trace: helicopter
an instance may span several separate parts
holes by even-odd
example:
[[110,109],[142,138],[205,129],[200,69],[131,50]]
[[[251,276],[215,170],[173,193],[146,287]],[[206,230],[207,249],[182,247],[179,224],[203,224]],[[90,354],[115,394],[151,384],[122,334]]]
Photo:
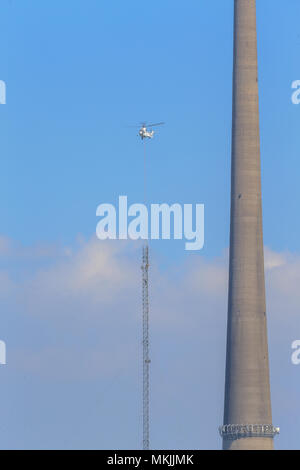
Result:
[[[164,122],[160,122],[158,123],[149,124],[145,123],[142,123],[142,125],[139,131],[139,136],[140,136],[142,140],[146,138],[148,138],[152,139],[154,136],[154,132],[152,129],[152,127],[162,125],[164,124]],[[146,129],[149,128],[150,128],[150,130]]]
[[[163,122],[148,124],[146,122],[142,122],[141,125],[141,127],[139,128],[139,132],[138,134],[141,138],[143,140],[147,138],[152,139],[154,136],[154,132],[156,132],[152,130],[152,127],[162,125],[165,123]],[[138,126],[131,126],[133,127],[140,127]]]

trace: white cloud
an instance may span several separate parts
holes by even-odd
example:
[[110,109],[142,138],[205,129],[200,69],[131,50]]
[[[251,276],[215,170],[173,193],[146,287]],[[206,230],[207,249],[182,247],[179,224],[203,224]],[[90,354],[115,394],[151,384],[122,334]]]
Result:
[[[3,268],[0,272],[0,296],[9,298],[20,310],[24,318],[37,317],[46,321],[56,330],[70,328],[70,321],[74,330],[83,331],[89,328],[103,326],[112,332],[119,320],[122,327],[127,328],[140,320],[141,293],[140,246],[134,242],[118,241],[80,240],[75,247],[65,247],[45,246],[41,250],[41,244],[27,248],[2,237],[0,241],[2,245],[2,256],[6,256],[8,251],[15,262],[12,272]],[[157,264],[152,264],[150,271],[150,294],[152,327],[173,330],[193,328],[202,322],[216,321],[225,322],[227,306],[228,256],[226,252],[220,259],[206,260],[200,255],[188,256],[175,273],[172,269],[161,271]],[[265,253],[268,316],[278,315],[278,308],[284,306],[284,316],[298,316],[298,306],[300,302],[300,256],[286,253],[277,253],[266,248]],[[33,260],[33,268],[22,270],[18,265],[23,266],[25,257],[27,267],[29,259]],[[45,256],[50,259],[48,263],[44,263]],[[36,262],[37,258],[41,260],[40,264]]]
[[286,254],[278,253],[275,252],[271,250],[267,247],[266,246],[264,252],[265,270],[268,271],[278,267],[285,265],[287,263]]

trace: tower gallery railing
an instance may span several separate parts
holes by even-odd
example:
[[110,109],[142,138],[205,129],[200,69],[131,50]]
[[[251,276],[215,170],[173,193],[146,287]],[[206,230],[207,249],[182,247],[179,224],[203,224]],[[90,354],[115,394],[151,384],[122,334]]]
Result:
[[219,432],[221,436],[225,439],[232,440],[243,438],[252,437],[260,437],[273,438],[280,432],[280,428],[274,426],[269,424],[250,424],[244,425],[228,424],[219,427]]

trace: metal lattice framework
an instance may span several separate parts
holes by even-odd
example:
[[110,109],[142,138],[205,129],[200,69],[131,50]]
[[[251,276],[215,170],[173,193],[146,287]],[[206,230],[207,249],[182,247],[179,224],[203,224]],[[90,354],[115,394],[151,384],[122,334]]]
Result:
[[143,315],[143,450],[149,450],[149,368],[150,364],[149,351],[149,282],[148,274],[149,268],[149,250],[148,245],[143,246],[142,263],[142,293]]

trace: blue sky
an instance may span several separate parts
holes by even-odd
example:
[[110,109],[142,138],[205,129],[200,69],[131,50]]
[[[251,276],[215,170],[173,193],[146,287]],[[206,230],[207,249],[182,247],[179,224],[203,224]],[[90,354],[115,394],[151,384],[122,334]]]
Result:
[[[97,0],[47,1],[2,0],[0,20],[0,77],[7,85],[7,105],[0,105],[0,149],[1,155],[0,194],[1,226],[0,263],[2,324],[0,337],[8,344],[8,365],[0,368],[2,386],[0,444],[4,448],[138,448],[141,443],[139,337],[140,329],[140,248],[139,243],[95,242],[96,208],[101,202],[116,203],[119,195],[127,195],[130,202],[143,202],[143,149],[134,129],[126,127],[144,120],[166,122],[148,146],[148,196],[152,203],[205,203],[205,247],[199,254],[184,251],[184,241],[159,241],[151,244],[152,267],[152,443],[157,448],[217,448],[221,445],[216,430],[222,419],[226,306],[226,260],[229,236],[229,210],[233,0],[156,1],[144,5],[138,0],[101,2]],[[300,45],[299,0],[257,0],[264,226],[264,241],[269,250],[267,284],[273,393],[274,422],[283,428],[277,447],[299,448],[298,430],[300,410],[297,398],[300,385],[300,367],[290,365],[290,343],[300,335],[298,292],[300,240],[299,130],[300,107],[291,103],[291,83],[300,78],[299,61]],[[186,279],[200,279],[192,289]]]

